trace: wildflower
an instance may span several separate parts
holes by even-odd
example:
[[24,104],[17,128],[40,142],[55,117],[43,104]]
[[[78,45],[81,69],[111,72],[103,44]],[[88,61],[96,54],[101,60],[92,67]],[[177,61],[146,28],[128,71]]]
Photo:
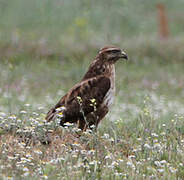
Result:
[[103,134],[102,138],[107,139],[109,139],[109,134],[104,133],[104,136]]
[[112,155],[110,154],[108,155],[107,156],[106,154],[105,159],[111,159]]
[[30,153],[26,154],[26,157],[28,158],[32,157]]
[[122,173],[115,172],[115,174],[114,172],[115,176],[122,176]]
[[161,132],[161,135],[164,136],[167,134],[165,132]]
[[58,108],[57,107],[56,112],[58,112],[62,111],[66,109],[64,106],[62,106]]
[[158,172],[163,173],[164,171],[164,169],[157,169]]
[[131,155],[127,157],[130,159],[135,158],[135,155]]
[[145,145],[144,143],[144,147],[147,149],[151,149],[151,146],[150,145],[146,143]]
[[27,114],[27,112],[23,110],[19,112],[21,113],[19,114]]
[[77,155],[75,154],[72,155],[73,158],[77,158]]
[[16,116],[14,115],[10,116],[7,118],[11,120],[16,120]]
[[28,104],[26,104],[23,106],[29,107],[31,105],[27,103]]
[[96,150],[92,149],[88,151],[88,154],[94,155],[95,151]]
[[48,179],[48,176],[46,175],[41,176],[44,178],[42,179]]
[[166,124],[162,124],[163,127],[166,127]]
[[87,173],[91,173],[91,171],[89,170],[87,170]]
[[130,168],[135,169],[135,166],[132,161],[128,161],[127,164],[127,166],[132,167]]
[[22,157],[20,163],[32,162],[30,161],[32,160]]
[[149,116],[150,114],[149,109],[145,108],[143,110],[145,116]]
[[37,108],[39,109],[37,110],[43,110],[45,108],[41,106]]
[[37,167],[37,171],[39,174],[43,174],[42,168],[40,166],[38,169]]
[[91,125],[90,127],[91,129],[95,129],[96,126],[95,125]]
[[97,102],[96,101],[96,99],[95,100],[94,98],[89,100],[93,103]]
[[63,112],[59,112],[57,115],[58,118],[62,118],[63,116]]
[[159,136],[155,133],[151,133],[151,134],[153,137],[157,137]]
[[79,146],[81,145],[76,142],[75,141],[72,145],[77,147],[81,147]]
[[76,127],[74,127],[73,130],[74,132],[78,133],[82,131],[82,130]]
[[118,162],[114,161],[113,161],[111,165],[112,165],[112,167],[118,166],[120,164]]
[[77,96],[77,101],[78,99],[79,104],[82,104],[82,98],[79,96]]
[[[22,148],[23,148],[27,145],[23,142],[17,144]],[[17,129],[17,132],[21,132],[21,130],[18,131]]]
[[38,150],[34,150],[34,154],[35,153],[39,155],[43,154],[42,153],[42,151]]
[[4,112],[0,112],[0,116],[5,117],[6,115]]
[[22,175],[26,177],[27,176],[31,173],[28,172],[26,172]]
[[161,167],[161,163],[158,161],[154,161],[154,164],[159,167],[160,165]]
[[90,99],[91,103],[91,104],[89,105],[94,107],[94,111],[96,111],[96,100],[94,99]]
[[170,172],[173,173],[177,172],[177,169],[173,167],[169,167]]
[[22,170],[27,172],[28,171],[30,170],[26,167],[25,166]]
[[94,160],[90,162],[89,161],[89,165],[93,165],[97,164],[97,161]]
[[86,150],[81,150],[81,154],[85,155],[86,154]]
[[36,116],[40,115],[39,114],[35,112],[31,113]]
[[67,122],[65,123],[64,124],[64,125],[69,127],[74,125],[72,124],[74,123]]
[[17,121],[17,123],[21,123],[22,122],[19,118]]
[[16,159],[16,157],[8,156],[9,161],[10,160],[12,160]]
[[123,159],[118,159],[119,162],[123,162]]
[[89,135],[90,136],[92,132],[92,130],[90,129],[88,129],[84,132],[82,133],[85,135]]
[[6,178],[9,180],[13,180],[13,177],[9,176]]
[[160,161],[161,164],[166,164],[168,162],[165,160]]
[[155,143],[154,146],[154,148],[159,149],[161,149],[161,145],[159,143]]
[[138,162],[137,160],[136,165],[141,165],[142,164],[139,160]]

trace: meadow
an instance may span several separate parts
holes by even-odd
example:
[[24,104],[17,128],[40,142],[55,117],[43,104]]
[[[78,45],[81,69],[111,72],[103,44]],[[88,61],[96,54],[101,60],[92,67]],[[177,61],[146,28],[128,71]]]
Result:
[[[184,179],[184,80],[183,71],[184,67],[183,12],[183,1],[162,1],[166,5],[169,22],[169,37],[165,40],[159,39],[156,4],[161,1],[126,1],[115,0],[115,2],[108,0],[104,6],[104,1],[87,2],[82,0],[74,2],[63,0],[44,1],[36,0],[30,1],[16,0],[12,2],[8,0],[0,0],[0,7],[0,127],[0,179],[141,179]],[[47,123],[44,118],[47,112],[74,84],[80,80],[100,48],[107,44],[113,44],[123,48],[129,56],[129,62],[117,62],[116,67],[116,94],[115,101],[108,115],[101,123],[96,133],[91,131],[81,132],[74,124],[69,124],[64,128],[59,126],[58,121]]]

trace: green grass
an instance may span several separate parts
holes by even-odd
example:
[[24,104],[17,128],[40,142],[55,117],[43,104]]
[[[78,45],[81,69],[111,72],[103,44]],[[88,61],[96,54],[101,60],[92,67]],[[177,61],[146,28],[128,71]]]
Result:
[[[147,61],[140,61],[119,62],[116,66],[117,73],[116,78],[117,91],[115,102],[107,118],[102,121],[97,133],[82,133],[79,138],[76,128],[69,127],[65,129],[58,127],[57,123],[48,124],[44,122],[44,117],[49,108],[55,104],[59,99],[75,82],[79,81],[86,70],[90,61],[86,59],[75,62],[72,56],[65,60],[58,60],[50,58],[42,58],[32,59],[26,55],[21,58],[12,58],[7,61],[3,61],[0,66],[1,86],[0,96],[1,104],[0,108],[1,114],[1,130],[0,149],[1,153],[0,164],[0,170],[2,178],[14,177],[18,178],[35,179],[45,178],[52,179],[60,178],[67,179],[123,179],[148,179],[153,178],[180,179],[184,179],[183,160],[184,145],[183,100],[183,63],[178,63],[155,61],[150,57]],[[46,145],[39,143],[49,139],[52,144]],[[94,57],[88,57],[90,60]]]
[[[157,9],[156,5],[162,1],[133,0],[97,1],[89,2],[82,0],[78,1],[58,0],[34,0],[30,1],[16,0],[0,0],[0,116],[0,179],[139,179],[184,179],[184,89],[184,78],[183,73],[184,65],[183,16],[183,1],[174,1],[170,0],[164,1],[168,16],[170,33],[168,40],[160,41],[158,34]],[[116,98],[110,112],[100,125],[97,132],[81,132],[73,125],[63,128],[58,126],[57,122],[46,123],[44,119],[47,111],[77,82],[82,78],[92,60],[100,48],[107,44],[114,44],[124,49],[129,56],[130,62],[117,62],[116,67]],[[51,144],[42,144],[47,141]]]

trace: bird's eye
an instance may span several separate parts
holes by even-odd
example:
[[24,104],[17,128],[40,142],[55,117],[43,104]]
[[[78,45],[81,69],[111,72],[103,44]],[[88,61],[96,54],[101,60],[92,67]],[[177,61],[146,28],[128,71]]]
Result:
[[118,53],[120,51],[116,50],[112,50],[111,53]]

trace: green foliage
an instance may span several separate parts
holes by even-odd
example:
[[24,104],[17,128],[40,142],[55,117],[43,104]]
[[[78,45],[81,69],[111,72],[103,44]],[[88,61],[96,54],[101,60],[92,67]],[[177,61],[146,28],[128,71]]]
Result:
[[153,61],[150,56],[149,61],[124,63],[120,61],[117,66],[117,91],[115,102],[107,118],[103,120],[97,132],[86,132],[82,133],[73,126],[66,128],[62,128],[58,126],[57,122],[47,124],[44,120],[45,114],[73,84],[81,78],[87,67],[87,63],[83,65],[83,61],[75,63],[75,67],[73,67],[73,61],[57,61],[51,58],[44,59],[40,58],[36,61],[25,55],[26,62],[23,56],[19,62],[16,58],[11,58],[7,61],[1,62],[0,70],[1,76],[0,82],[2,85],[0,91],[1,96],[0,117],[0,137],[0,151],[1,155],[0,162],[0,170],[2,178],[13,177],[31,179],[35,178],[52,179],[60,178],[69,179],[123,179],[140,178],[138,179],[163,178],[169,179],[183,177],[183,144],[184,140],[183,133],[183,93],[181,83],[183,82],[183,64],[166,63],[162,64],[158,61]]

